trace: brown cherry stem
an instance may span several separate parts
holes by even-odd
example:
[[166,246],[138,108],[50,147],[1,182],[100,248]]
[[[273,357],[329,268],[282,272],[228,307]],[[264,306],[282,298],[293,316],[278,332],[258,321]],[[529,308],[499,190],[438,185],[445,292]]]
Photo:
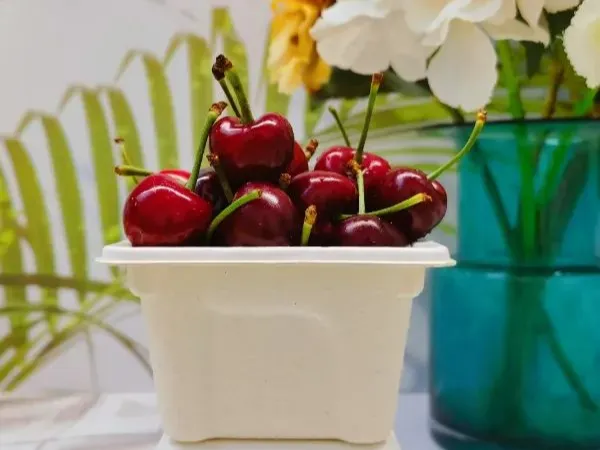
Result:
[[284,173],[280,175],[279,180],[279,185],[282,190],[287,190],[290,184],[292,179],[291,175],[287,173]]
[[136,177],[139,176],[146,177],[155,173],[147,169],[137,167],[130,165],[120,165],[114,167],[114,173],[120,176]]
[[318,140],[313,138],[314,139],[310,139],[304,150],[304,153],[306,157],[307,161],[310,161],[317,149],[319,144]]
[[212,67],[212,73],[215,80],[219,83],[221,88],[225,95],[235,115],[239,118],[242,118],[240,113],[234,97],[225,78],[225,74],[223,69],[216,62]]
[[364,215],[366,211],[365,200],[364,177],[364,173],[359,164],[355,160],[351,160],[347,163],[349,168],[353,173],[356,178],[357,185],[358,191],[358,215]]
[[428,175],[428,180],[433,181],[439,177],[439,176],[465,156],[472,148],[476,142],[485,125],[487,118],[487,112],[484,110],[480,110],[477,114],[477,119],[468,141],[460,151],[453,157],[450,160]]
[[[126,150],[125,141],[122,137],[118,137],[114,139],[114,142],[119,148],[121,159],[123,164],[128,166],[132,166],[132,164],[131,160],[128,155]],[[138,178],[134,175],[132,175],[132,179],[136,185],[139,181]]]
[[220,164],[219,156],[213,154],[209,154],[207,158],[210,164],[213,168],[218,178],[224,194],[228,202],[231,203],[234,195],[230,184]]
[[305,211],[305,215],[302,229],[301,242],[301,246],[307,246],[309,242],[312,229],[317,219],[317,210],[315,205],[310,205]]
[[330,113],[333,117],[343,138],[345,143],[348,147],[352,147],[347,133],[342,123],[338,113],[336,109],[331,106],[328,109]]
[[[374,211],[366,213],[367,215],[376,216],[381,216],[398,212],[409,208],[422,203],[432,201],[431,197],[424,193],[420,193],[413,196],[403,201],[389,207]],[[339,216],[340,220],[352,217],[355,215],[351,214],[344,214]]]
[[238,209],[248,203],[261,197],[263,192],[260,190],[254,190],[237,199],[231,203],[216,216],[212,221],[207,231],[207,241],[210,242],[214,233],[220,224],[230,215]]
[[231,61],[223,55],[218,55],[215,63],[217,67],[222,69],[228,82],[229,82],[237,98],[241,112],[241,120],[244,124],[248,124],[254,121],[249,102],[245,92],[240,78]]
[[208,137],[212,127],[218,118],[228,105],[226,102],[216,102],[210,108],[201,133],[199,145],[196,155],[193,168],[190,177],[185,186],[189,190],[194,191],[196,185],[200,170]]
[[378,92],[383,79],[383,73],[375,73],[372,77],[368,103],[363,127],[358,145],[356,149],[355,158],[354,158],[357,163],[361,164],[365,145],[369,129],[373,111]]

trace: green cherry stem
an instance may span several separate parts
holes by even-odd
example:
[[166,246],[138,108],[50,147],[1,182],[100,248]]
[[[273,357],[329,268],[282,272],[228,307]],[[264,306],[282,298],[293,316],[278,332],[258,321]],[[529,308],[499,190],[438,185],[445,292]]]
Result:
[[313,138],[314,139],[310,139],[304,150],[304,153],[306,157],[307,161],[310,161],[317,149],[319,144],[318,140]]
[[189,190],[194,191],[196,185],[200,170],[206,145],[210,131],[213,125],[228,105],[226,102],[219,102],[212,105],[209,110],[208,115],[202,130],[198,150],[197,150],[193,168],[190,177],[185,186]]
[[155,173],[147,169],[137,167],[130,165],[120,165],[114,167],[114,173],[120,176],[124,176],[135,177],[139,176],[144,177],[154,174]]
[[[119,148],[121,159],[123,164],[128,166],[132,166],[132,162],[127,153],[125,145],[125,141],[122,137],[118,137],[114,139],[115,144],[116,144]],[[138,178],[134,175],[131,177],[136,185],[139,181]]]
[[209,154],[207,158],[210,164],[213,168],[218,178],[224,194],[228,202],[231,203],[234,196],[233,191],[221,166],[220,161],[218,156],[213,154]]
[[210,242],[214,233],[220,224],[230,215],[238,209],[246,204],[259,198],[263,195],[261,190],[254,190],[242,196],[231,203],[216,216],[212,221],[207,231],[207,241]]
[[307,246],[309,242],[310,237],[312,230],[317,218],[317,210],[315,205],[310,205],[305,211],[305,215],[302,229],[301,242],[301,246]]
[[347,133],[342,123],[338,113],[336,109],[330,106],[328,109],[330,113],[333,117],[344,140],[345,144],[349,147],[351,147],[351,144]]
[[364,177],[364,172],[361,168],[359,164],[354,160],[350,160],[348,163],[349,168],[353,173],[356,178],[357,185],[358,191],[358,215],[364,215],[366,211],[365,200]]
[[485,110],[480,110],[477,114],[477,119],[468,141],[458,153],[447,162],[431,173],[427,177],[430,182],[436,180],[439,176],[465,156],[472,148],[476,142],[484,127],[487,119],[487,114]]
[[234,92],[238,100],[241,113],[241,121],[245,124],[251,123],[254,119],[251,110],[250,105],[243,87],[240,78],[231,61],[223,55],[218,55],[215,64],[220,68],[222,68],[227,80],[231,85]]
[[221,88],[225,95],[236,117],[241,118],[241,114],[240,113],[234,97],[225,78],[225,74],[223,68],[216,63],[212,67],[212,73],[215,80],[219,83]]
[[[366,214],[373,216],[382,216],[395,213],[409,208],[422,203],[431,201],[431,197],[424,193],[420,193],[413,196],[401,202],[396,204],[389,207],[378,210],[369,212]],[[351,214],[344,214],[338,217],[341,220],[345,219],[355,216]]]
[[368,103],[365,119],[358,146],[357,146],[354,160],[361,165],[365,145],[375,103],[380,86],[383,80],[383,73],[375,73],[372,77]]

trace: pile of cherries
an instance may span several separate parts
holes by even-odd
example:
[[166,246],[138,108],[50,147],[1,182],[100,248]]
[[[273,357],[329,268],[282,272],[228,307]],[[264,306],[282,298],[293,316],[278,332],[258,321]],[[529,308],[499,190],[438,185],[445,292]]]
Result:
[[[312,171],[308,162],[317,149],[318,142],[312,138],[304,149],[295,140],[292,126],[283,115],[268,113],[254,120],[240,80],[231,62],[220,54],[213,65],[213,75],[220,84],[235,115],[218,118],[229,104],[221,102],[212,105],[202,131],[199,148],[191,172],[179,169],[167,169],[155,173],[129,165],[123,144],[121,148],[125,164],[115,168],[116,174],[133,177],[136,185],[128,196],[123,213],[124,231],[132,246],[407,246],[429,234],[443,219],[447,209],[447,193],[436,179],[449,167],[455,163],[473,146],[486,120],[486,112],[480,111],[472,134],[464,148],[445,164],[429,175],[410,167],[392,168],[384,158],[364,151],[370,121],[382,77],[380,73],[373,75],[364,127],[357,148],[352,147],[335,110],[330,109],[339,126],[346,145],[330,147],[319,156]],[[207,142],[210,151],[207,157],[211,167],[200,169]]]

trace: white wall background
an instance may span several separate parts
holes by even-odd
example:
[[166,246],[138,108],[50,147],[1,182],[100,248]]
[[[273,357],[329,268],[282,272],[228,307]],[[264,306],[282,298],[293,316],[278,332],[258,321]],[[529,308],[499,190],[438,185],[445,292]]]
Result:
[[[260,70],[270,13],[268,0],[1,0],[0,7],[0,134],[12,135],[26,110],[39,110],[55,114],[67,87],[74,84],[91,86],[116,83],[127,95],[136,117],[147,161],[156,161],[155,144],[146,83],[141,65],[134,65],[117,83],[114,77],[125,52],[131,49],[143,49],[162,57],[172,35],[183,30],[208,37],[212,7],[230,6],[236,30],[244,41],[251,60],[250,80],[252,107],[257,112],[264,109],[259,89]],[[57,389],[120,391],[148,391],[153,388],[149,376],[126,351],[104,334],[93,334],[92,353],[88,342],[78,341],[32,378],[22,389],[29,391]],[[89,255],[99,255],[101,243],[96,196],[88,138],[80,101],[72,101],[59,115],[75,154],[85,205]],[[58,273],[68,275],[69,267],[54,182],[46,149],[45,139],[40,126],[32,123],[21,136],[31,154],[45,192],[56,248]],[[405,389],[426,390],[427,312],[425,295],[421,297],[414,310],[403,383]],[[191,141],[186,59],[177,55],[167,71],[173,95],[181,149],[191,149]],[[123,307],[111,322],[139,342],[145,342],[143,325],[136,309]],[[290,117],[298,135],[302,136],[303,94],[300,90],[294,98]],[[19,210],[20,199],[5,151],[0,147],[0,164],[8,177],[11,194]],[[107,268],[89,261],[91,276],[98,279],[108,279]],[[61,299],[65,306],[74,305],[76,300],[65,293]],[[191,151],[181,153],[182,163],[191,166]],[[33,260],[29,254],[27,265],[33,269]],[[0,321],[0,337],[6,323]],[[451,198],[455,187],[451,185],[448,190]]]

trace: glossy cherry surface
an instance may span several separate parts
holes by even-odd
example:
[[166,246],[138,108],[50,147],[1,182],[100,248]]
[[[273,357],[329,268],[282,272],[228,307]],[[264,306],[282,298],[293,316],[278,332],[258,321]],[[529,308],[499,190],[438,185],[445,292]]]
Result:
[[244,185],[235,193],[234,200],[257,189],[262,192],[261,197],[244,205],[229,215],[218,227],[213,238],[214,245],[229,246],[286,246],[299,245],[302,225],[302,219],[291,200],[283,190],[270,184],[262,182],[249,182]]
[[297,142],[295,142],[292,160],[285,171],[288,174],[293,177],[301,173],[309,171],[308,160],[303,149]]
[[336,226],[333,235],[333,244],[341,246],[405,246],[410,244],[409,239],[391,224],[376,216],[362,215],[346,218]]
[[[355,157],[355,150],[346,146],[334,146],[324,152],[317,160],[315,164],[315,170],[323,170],[351,176],[353,178],[354,176],[348,168],[348,162]],[[361,167],[364,171],[364,175],[365,189],[367,190],[384,177],[390,169],[390,164],[383,158],[377,155],[366,152],[363,156]]]
[[228,204],[227,200],[216,173],[213,168],[202,168],[199,173],[194,192],[213,206],[213,216],[215,216],[221,212]]
[[134,246],[164,246],[193,245],[201,242],[212,219],[212,208],[211,204],[186,188],[168,175],[163,174],[149,175],[138,183],[128,196],[123,213],[123,222],[125,233],[130,242]]
[[396,213],[384,216],[384,220],[391,222],[413,242],[429,234],[436,224],[442,220],[446,211],[446,201],[427,178],[425,173],[417,169],[405,167],[401,167],[391,171],[383,178],[382,182],[376,185],[372,191],[368,193],[367,204],[369,210],[385,208],[401,202],[417,194],[423,193],[431,197],[431,201],[422,203]]
[[317,208],[318,220],[335,217],[340,214],[346,212],[350,213],[357,209],[358,194],[357,189],[353,182],[345,176],[332,172],[316,171],[305,172],[298,175],[291,180],[287,192],[299,211],[304,211],[308,206],[313,205]]
[[213,127],[210,133],[210,146],[211,152],[219,157],[219,161],[230,184],[235,189],[248,181],[266,181],[277,182],[279,177],[286,169],[293,159],[295,141],[292,127],[285,117],[274,113],[269,113],[248,124],[243,124],[237,117],[225,117],[218,120]]

